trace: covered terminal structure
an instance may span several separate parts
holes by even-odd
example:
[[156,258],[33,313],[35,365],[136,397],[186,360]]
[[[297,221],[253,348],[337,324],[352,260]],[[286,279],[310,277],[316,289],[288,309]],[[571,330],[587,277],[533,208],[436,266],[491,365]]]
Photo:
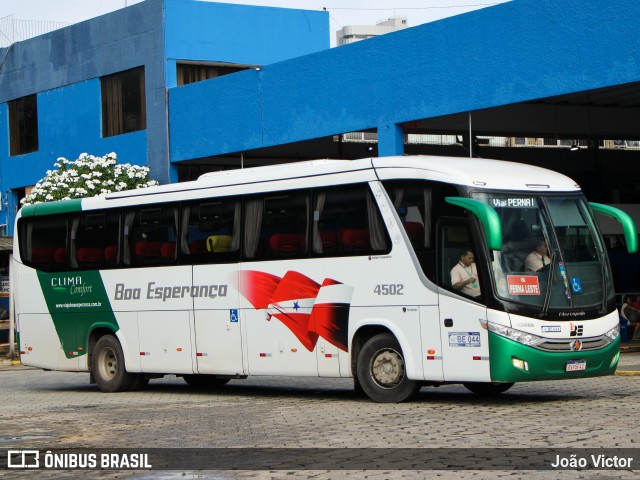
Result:
[[[596,2],[555,2],[519,0],[337,48],[248,71],[224,79],[193,84],[170,91],[171,159],[184,165],[250,165],[321,157],[344,158],[399,154],[447,154],[477,156],[535,163],[573,175],[593,198],[620,203],[636,203],[636,176],[639,151],[633,149],[640,135],[640,41],[634,33],[635,5],[630,1]],[[226,95],[232,88],[241,95]],[[490,141],[490,137],[500,137],[503,141]]]

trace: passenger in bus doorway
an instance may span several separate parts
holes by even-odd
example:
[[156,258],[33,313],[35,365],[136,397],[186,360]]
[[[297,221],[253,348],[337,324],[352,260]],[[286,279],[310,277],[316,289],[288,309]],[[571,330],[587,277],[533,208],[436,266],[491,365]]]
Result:
[[548,256],[548,247],[546,242],[544,238],[539,238],[536,242],[536,248],[526,257],[525,262],[525,268],[527,271],[536,272],[543,270],[546,266],[550,265],[550,259]]
[[458,263],[450,271],[452,287],[462,293],[463,293],[472,297],[479,297],[481,293],[479,285],[478,276],[473,252],[469,248],[465,248],[460,251],[460,255]]

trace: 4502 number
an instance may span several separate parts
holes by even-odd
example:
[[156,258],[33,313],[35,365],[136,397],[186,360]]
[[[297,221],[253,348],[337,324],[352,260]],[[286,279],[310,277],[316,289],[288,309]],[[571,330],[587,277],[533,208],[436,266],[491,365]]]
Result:
[[374,289],[374,293],[378,295],[388,296],[389,295],[404,295],[403,291],[404,289],[404,284],[377,284]]

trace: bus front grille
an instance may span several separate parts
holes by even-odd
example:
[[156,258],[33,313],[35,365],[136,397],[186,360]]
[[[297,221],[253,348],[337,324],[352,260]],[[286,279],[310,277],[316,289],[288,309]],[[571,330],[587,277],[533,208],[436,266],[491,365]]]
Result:
[[610,344],[610,339],[605,335],[597,337],[584,338],[549,340],[535,346],[538,349],[553,352],[561,352],[584,351],[594,350],[602,348]]

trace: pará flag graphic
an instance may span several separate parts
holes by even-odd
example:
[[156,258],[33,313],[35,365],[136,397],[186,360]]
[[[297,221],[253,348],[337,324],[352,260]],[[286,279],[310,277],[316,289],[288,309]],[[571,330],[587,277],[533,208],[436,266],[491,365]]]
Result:
[[241,271],[239,280],[238,291],[257,309],[266,309],[270,319],[274,317],[283,323],[310,352],[314,349],[320,336],[343,351],[348,351],[348,317],[353,288],[335,280],[327,278],[320,284],[308,277],[296,271],[288,271],[282,278],[264,272],[254,271]]

